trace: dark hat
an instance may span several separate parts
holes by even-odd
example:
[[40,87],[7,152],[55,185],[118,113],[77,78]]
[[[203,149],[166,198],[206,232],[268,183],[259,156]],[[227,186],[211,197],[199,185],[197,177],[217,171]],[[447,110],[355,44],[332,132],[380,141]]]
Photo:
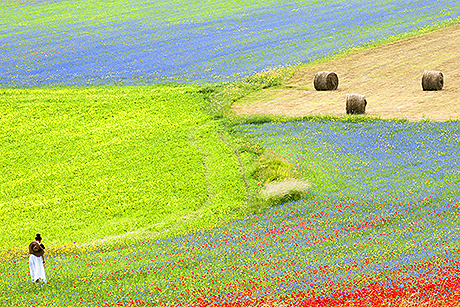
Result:
[[41,233],[37,233],[35,239],[37,241],[41,241],[42,239],[41,235],[39,234]]
[[43,256],[44,252],[44,251],[40,245],[40,244],[36,242],[31,242],[29,246],[29,254],[32,254],[38,257],[39,257]]

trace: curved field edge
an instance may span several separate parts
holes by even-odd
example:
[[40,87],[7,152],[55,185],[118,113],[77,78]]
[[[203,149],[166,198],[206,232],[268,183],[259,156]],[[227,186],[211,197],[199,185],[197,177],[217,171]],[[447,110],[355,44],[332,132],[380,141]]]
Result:
[[25,254],[27,245],[35,233],[41,232],[51,250],[60,250],[66,246],[150,236],[159,237],[211,227],[233,213],[234,209],[245,205],[247,196],[238,161],[231,146],[222,137],[229,138],[219,123],[213,120],[203,109],[205,101],[194,86],[178,85],[174,86],[149,86],[125,87],[107,86],[80,88],[65,87],[22,89],[2,89],[0,93],[1,149],[0,202],[1,240],[5,241],[5,247]]
[[[241,117],[226,116],[228,113],[223,110],[222,106],[227,107],[235,101],[260,88],[269,88],[280,84],[291,76],[294,71],[299,69],[299,67],[292,67],[282,68],[276,70],[272,70],[257,74],[239,81],[228,83],[219,83],[209,84],[203,88],[212,88],[211,92],[207,92],[208,95],[207,100],[204,104],[208,110],[212,112],[214,118],[223,116],[230,120],[231,124],[238,124],[246,122],[288,121],[295,120],[329,120],[362,121],[373,120],[372,118],[356,116],[352,117],[346,116],[307,116],[292,118],[281,116],[257,116],[245,118]],[[145,230],[145,226],[139,227],[128,227],[121,230],[111,226],[112,230],[107,230],[103,233],[106,235],[96,238],[102,242],[107,242],[107,240],[122,240],[148,235],[152,233],[156,235],[169,233],[164,229],[187,229],[188,223],[197,223],[195,217],[204,215],[201,211],[189,211],[167,222],[164,220],[158,223],[149,221]],[[417,34],[428,32],[454,24],[458,24],[458,20],[447,23],[442,23],[398,36],[389,38],[385,41],[396,41],[407,37],[411,37]],[[62,245],[72,244],[78,241],[79,234],[77,229],[82,225],[80,221],[78,225],[65,225],[69,229],[66,240],[60,240],[59,244]],[[49,100],[49,98],[38,89],[3,89],[0,98],[5,102],[8,95],[12,97],[10,93],[21,93],[20,96],[23,96],[21,91],[29,92],[34,91],[41,97]],[[206,189],[206,182],[203,169],[201,203],[210,203],[207,199],[207,194],[210,190],[209,185]],[[192,142],[190,140],[195,131],[206,129],[205,126],[199,129],[196,127],[189,131],[188,139],[192,149],[196,151],[197,157],[200,150],[196,145],[196,141]],[[24,215],[28,211],[39,210],[43,204],[41,201],[32,206],[34,209],[29,208],[25,210]],[[216,223],[219,218],[224,218],[225,214],[213,214],[209,213],[211,221],[213,218]],[[337,58],[352,53],[357,52],[356,48],[347,51],[340,55],[331,56],[331,58]],[[95,91],[99,88],[105,91],[109,88],[114,89],[118,87],[103,87],[87,87],[86,90],[91,90]],[[61,89],[72,89],[64,87],[49,87],[50,93],[54,91],[53,95]],[[241,181],[241,171],[239,175],[235,173],[234,178],[239,177],[235,182]],[[36,229],[37,227],[30,224],[27,229]],[[361,49],[366,49],[375,45],[362,46]],[[176,218],[180,221],[190,221],[185,223],[180,222],[176,223]],[[247,166],[249,169],[252,165],[252,159]],[[95,94],[93,91],[91,99],[95,99]],[[2,116],[3,122],[6,123],[6,117]],[[241,197],[244,198],[242,195],[247,194],[247,191],[241,193]],[[236,163],[234,158],[232,168]],[[94,236],[88,241],[94,241]],[[201,160],[205,156],[201,153]],[[202,148],[201,152],[208,151]],[[19,245],[22,246],[27,239]],[[199,89],[202,93],[203,86]],[[4,195],[9,190],[5,189]],[[218,197],[223,197],[221,192]],[[231,150],[227,144],[227,150]],[[125,221],[126,225],[131,222]],[[150,88],[148,86],[139,88]],[[13,246],[17,243],[10,243]],[[34,100],[39,100],[36,96]],[[24,167],[18,165],[14,167]],[[6,210],[4,205],[2,210]],[[7,125],[2,126],[6,129]],[[133,89],[136,87],[127,87]],[[15,215],[21,215],[16,212]],[[154,87],[157,89],[162,87]],[[47,91],[46,87],[43,91]],[[212,132],[214,128],[210,128]],[[239,207],[235,204],[235,208]],[[240,205],[245,202],[240,202]],[[199,209],[199,206],[194,207]],[[209,116],[206,114],[204,117]]]
[[[271,88],[262,88],[232,102],[232,111],[241,117],[250,115],[295,117],[312,116],[341,116],[345,114],[345,97],[347,93],[359,93],[367,96],[366,116],[389,119],[428,120],[450,120],[459,118],[457,101],[458,91],[458,66],[456,62],[459,56],[456,37],[459,31],[459,20],[455,19],[449,22],[416,30],[410,33],[389,38],[383,41],[347,50],[341,54],[291,68],[292,74],[282,82]],[[339,90],[327,92],[315,91],[313,87],[313,79],[316,72],[323,70],[336,71],[339,76]],[[424,92],[421,88],[421,77],[424,70],[441,70],[445,77],[444,90],[437,92]]]

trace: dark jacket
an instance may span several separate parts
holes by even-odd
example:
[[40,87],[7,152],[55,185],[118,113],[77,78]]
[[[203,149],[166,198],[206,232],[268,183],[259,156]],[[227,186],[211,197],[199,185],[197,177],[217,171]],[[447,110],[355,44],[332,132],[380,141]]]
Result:
[[39,243],[34,241],[35,242],[31,242],[29,246],[29,254],[32,254],[38,257],[39,257],[43,256],[44,252],[44,250],[40,245]]

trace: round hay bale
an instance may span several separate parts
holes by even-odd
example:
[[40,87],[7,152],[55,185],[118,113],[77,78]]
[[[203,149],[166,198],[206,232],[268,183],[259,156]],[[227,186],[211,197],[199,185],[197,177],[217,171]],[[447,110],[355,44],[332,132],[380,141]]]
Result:
[[424,91],[434,91],[441,90],[443,87],[444,80],[442,72],[438,71],[424,71],[422,79],[422,87]]
[[314,86],[317,91],[328,90],[336,90],[338,86],[339,80],[338,82],[338,77],[336,73],[327,71],[320,71],[315,74],[314,81]]
[[347,94],[346,99],[346,113],[349,114],[364,114],[367,103],[367,102],[364,95],[354,94]]

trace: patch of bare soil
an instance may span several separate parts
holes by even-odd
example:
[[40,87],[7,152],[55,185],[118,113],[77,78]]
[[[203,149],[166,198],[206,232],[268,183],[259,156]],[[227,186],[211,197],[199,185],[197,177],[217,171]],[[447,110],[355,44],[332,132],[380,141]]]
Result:
[[[402,118],[414,121],[425,119],[440,121],[452,119],[460,119],[460,25],[455,25],[450,27],[400,41],[357,52],[322,63],[304,66],[298,71],[282,86],[258,91],[236,102],[233,106],[234,113],[241,115],[262,114],[293,116],[318,115],[345,115],[346,94],[353,93],[365,95],[367,102],[366,115],[389,119]],[[314,77],[317,71],[333,71],[339,76],[339,85],[337,91],[315,91],[313,84]],[[444,88],[440,91],[423,91],[421,83],[424,70],[440,70],[444,76]]]

